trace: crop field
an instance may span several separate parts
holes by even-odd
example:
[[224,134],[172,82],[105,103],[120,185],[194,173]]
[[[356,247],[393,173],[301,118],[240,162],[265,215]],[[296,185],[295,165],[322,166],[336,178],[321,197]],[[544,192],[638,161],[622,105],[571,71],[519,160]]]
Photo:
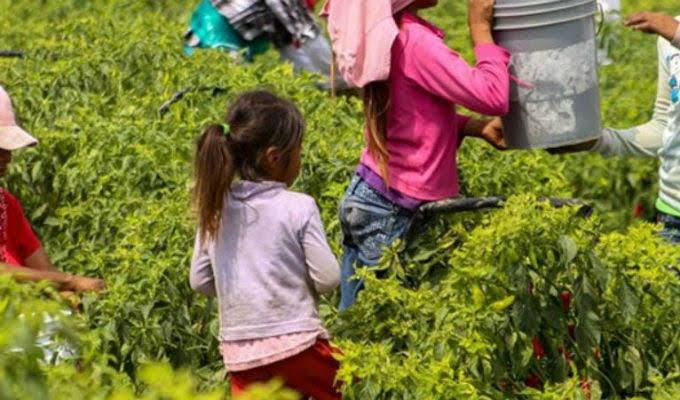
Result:
[[[363,147],[363,118],[360,98],[345,95],[334,99],[316,88],[317,76],[297,75],[272,51],[244,65],[217,51],[199,51],[191,57],[183,56],[181,38],[195,3],[163,0],[0,0],[0,50],[22,50],[25,58],[0,58],[0,83],[12,95],[21,124],[40,140],[40,146],[16,153],[4,186],[18,196],[54,262],[65,271],[105,278],[107,291],[82,297],[80,311],[64,314],[69,306],[47,285],[20,285],[0,276],[0,399],[225,399],[229,393],[217,340],[217,305],[190,290],[188,276],[195,226],[190,204],[192,150],[202,127],[223,117],[226,103],[241,91],[264,86],[298,103],[307,120],[302,173],[294,187],[317,199],[333,250],[341,256],[341,238],[336,209]],[[384,279],[367,272],[367,288],[348,312],[337,312],[338,294],[321,300],[321,311],[335,343],[343,349],[341,377],[347,399],[680,399],[680,280],[668,271],[680,254],[656,236],[654,201],[657,193],[658,165],[654,160],[606,158],[592,154],[553,156],[543,151],[499,151],[467,139],[458,157],[463,195],[473,197],[500,195],[510,198],[501,210],[435,216],[416,235],[388,250],[380,266]],[[600,70],[604,122],[607,126],[626,127],[648,121],[656,92],[656,39],[613,26],[606,28],[614,63]],[[445,0],[427,16],[446,30],[448,43],[471,61],[472,51],[467,31],[465,0]],[[76,354],[49,361],[37,345],[45,328],[45,314],[53,316],[53,342],[76,350]],[[539,200],[543,197],[580,198],[594,207],[593,215],[585,219],[574,206],[556,209]],[[624,1],[625,12],[646,8],[680,14],[677,0]],[[179,89],[217,86],[222,91],[192,91],[161,116],[158,108]],[[296,399],[273,383],[252,390],[255,399]]]

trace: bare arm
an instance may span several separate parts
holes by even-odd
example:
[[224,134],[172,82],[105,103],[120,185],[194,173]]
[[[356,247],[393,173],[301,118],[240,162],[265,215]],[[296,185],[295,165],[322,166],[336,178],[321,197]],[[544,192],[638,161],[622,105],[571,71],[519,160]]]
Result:
[[38,270],[21,266],[11,266],[0,262],[0,273],[7,274],[11,274],[17,281],[28,282],[49,281],[54,282],[59,290],[73,290],[73,276],[56,271],[50,271]]
[[25,266],[11,266],[0,262],[0,273],[11,274],[17,281],[27,282],[50,281],[54,283],[59,291],[74,291],[79,292],[100,291],[104,289],[104,281],[98,279],[72,275],[59,271],[51,262],[44,249],[41,247],[25,260]]
[[26,258],[24,263],[26,267],[35,270],[42,271],[46,271],[59,272],[57,268],[53,265],[46,252],[41,246],[40,248],[27,258]]
[[680,24],[676,19],[669,15],[663,13],[647,12],[639,12],[630,16],[624,23],[629,28],[647,33],[656,34],[664,38],[670,42],[676,47],[678,47],[680,43]]
[[495,0],[468,0],[468,22],[471,38],[474,45],[487,44],[493,44],[494,41],[492,33],[493,15],[493,11]]

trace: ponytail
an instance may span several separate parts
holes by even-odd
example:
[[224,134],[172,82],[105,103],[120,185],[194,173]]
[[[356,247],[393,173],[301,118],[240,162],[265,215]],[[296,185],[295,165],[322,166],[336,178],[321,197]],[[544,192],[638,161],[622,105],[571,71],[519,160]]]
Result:
[[364,107],[364,111],[366,122],[366,126],[368,133],[368,149],[370,154],[376,161],[378,165],[379,171],[387,187],[389,187],[389,172],[388,168],[389,158],[389,154],[387,148],[387,126],[388,122],[387,117],[390,104],[390,90],[387,82],[371,82],[363,89]]
[[243,93],[237,97],[228,109],[225,118],[225,125],[212,125],[206,128],[198,140],[194,163],[195,181],[193,192],[193,203],[198,221],[198,233],[201,240],[214,240],[220,229],[227,195],[236,176],[243,180],[258,181],[269,179],[262,163],[267,149],[273,147],[279,150],[286,164],[290,161],[293,151],[301,145],[305,127],[305,122],[300,112],[293,103],[270,92],[260,90]]
[[226,197],[235,175],[234,157],[231,152],[228,135],[229,133],[223,125],[211,125],[206,129],[198,140],[195,161],[195,186],[193,192],[193,201],[198,216],[199,236],[202,240],[215,238],[219,230]]

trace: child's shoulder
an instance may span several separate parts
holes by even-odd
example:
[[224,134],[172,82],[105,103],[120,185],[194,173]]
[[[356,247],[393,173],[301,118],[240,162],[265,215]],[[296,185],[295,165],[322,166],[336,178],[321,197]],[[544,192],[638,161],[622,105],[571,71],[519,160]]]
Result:
[[285,208],[281,210],[282,212],[282,217],[287,220],[295,226],[299,228],[303,227],[311,220],[318,218],[320,211],[315,200],[312,196],[289,189],[282,192],[278,195],[282,196],[282,201],[285,205]]
[[412,53],[438,46],[444,43],[444,33],[439,28],[420,18],[408,15],[405,15],[401,21],[399,34],[393,48],[393,52],[400,53],[408,53],[412,55]]
[[289,189],[281,192],[281,196],[284,196],[286,200],[286,203],[293,205],[296,209],[301,210],[313,210],[318,208],[315,199],[311,196],[307,194]]

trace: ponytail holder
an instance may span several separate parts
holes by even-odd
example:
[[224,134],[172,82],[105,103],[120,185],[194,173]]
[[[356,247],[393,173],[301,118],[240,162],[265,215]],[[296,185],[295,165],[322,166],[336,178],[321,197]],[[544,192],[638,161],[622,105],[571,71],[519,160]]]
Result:
[[221,124],[221,125],[224,137],[229,137],[231,133],[231,131],[230,127],[228,123],[225,123]]

